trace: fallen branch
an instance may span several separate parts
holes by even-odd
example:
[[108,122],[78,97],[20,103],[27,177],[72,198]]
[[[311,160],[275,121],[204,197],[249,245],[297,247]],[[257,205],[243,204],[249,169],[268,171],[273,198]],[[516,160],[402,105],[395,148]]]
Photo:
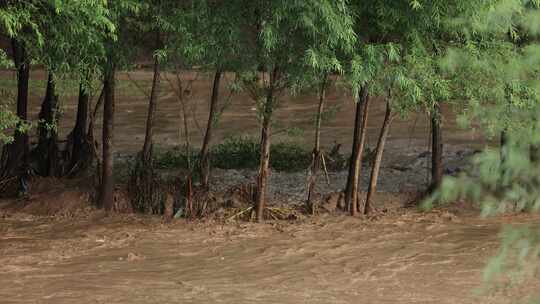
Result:
[[226,219],[226,221],[232,220],[232,219],[237,217],[253,209],[253,206],[251,206],[241,211]]
[[327,183],[327,185],[330,185],[330,181],[328,172],[326,164],[325,157],[323,152],[321,152],[321,156],[323,167],[323,168],[325,175]]

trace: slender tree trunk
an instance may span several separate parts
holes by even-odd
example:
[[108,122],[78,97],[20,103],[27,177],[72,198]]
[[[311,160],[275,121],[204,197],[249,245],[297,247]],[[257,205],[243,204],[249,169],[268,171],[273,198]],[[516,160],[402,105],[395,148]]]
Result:
[[[156,111],[160,87],[161,75],[159,57],[155,55],[154,59],[153,78],[151,90],[149,98],[146,126],[146,131],[144,143],[141,151],[131,172],[130,180],[128,184],[128,190],[131,197],[131,203],[135,210],[144,213],[159,213],[164,212],[162,205],[162,193],[156,179],[153,162],[153,135]],[[159,31],[154,34],[156,34],[156,49],[161,48],[161,39]],[[168,211],[172,212],[172,209]]]
[[506,147],[507,139],[507,131],[503,130],[502,132],[501,130],[500,137],[500,146],[502,149],[505,145]]
[[263,111],[263,119],[261,132],[260,151],[260,161],[257,187],[256,206],[256,218],[258,222],[263,222],[264,218],[264,210],[266,202],[267,188],[267,182],[269,173],[270,161],[271,133],[271,120],[274,108],[274,98],[275,100],[274,91],[275,87],[274,87],[278,71],[275,67],[270,76],[270,84],[267,89],[267,93]]
[[191,176],[191,171],[192,167],[191,162],[191,143],[189,135],[188,112],[186,111],[188,111],[185,100],[184,99],[181,103],[182,113],[183,127],[184,131],[185,143],[185,150],[187,161],[187,166],[189,171]]
[[[29,167],[29,138],[27,132],[22,132],[17,128],[14,133],[14,142],[4,147],[2,158],[2,176],[6,177],[16,175],[24,176]],[[12,43],[14,58],[14,63],[17,70],[17,115],[22,124],[28,121],[28,89],[30,69],[29,59],[26,52],[24,45],[15,39],[12,39]]]
[[[500,175],[503,177],[507,174],[506,166],[504,165],[506,162],[508,158],[508,152],[509,154],[508,147],[508,132],[506,128],[501,131],[500,136],[500,149],[499,153],[500,161]],[[504,183],[505,178],[500,178],[499,181],[500,185],[503,189],[507,187]]]
[[356,158],[359,139],[359,131],[361,127],[362,110],[361,109],[362,106],[360,100],[360,96],[356,104],[355,115],[355,121],[354,128],[353,141],[351,155],[349,160],[349,164],[347,181],[346,185],[344,198],[345,202],[345,206],[344,207],[351,211],[351,203],[350,205],[351,200],[352,190],[351,190],[354,178],[354,162]]
[[94,144],[93,142],[95,137],[94,133],[94,129],[96,118],[98,114],[99,110],[102,105],[104,101],[105,93],[105,89],[104,85],[94,107],[94,109],[90,111],[88,126],[87,136],[89,140],[91,140],[93,146]]
[[371,211],[372,207],[371,205],[373,196],[376,192],[377,183],[381,165],[384,148],[390,130],[390,126],[393,119],[392,111],[390,103],[390,100],[388,100],[386,106],[386,111],[385,116],[381,130],[376,149],[376,153],[374,159],[370,178],[370,182],[367,195],[366,200],[364,207],[363,213],[367,215]]
[[272,109],[271,111],[273,100],[272,93],[268,93],[267,99],[265,103],[265,114],[263,119],[261,135],[260,150],[260,160],[257,192],[256,209],[256,217],[258,222],[263,222],[263,215],[266,201],[267,183],[270,159],[270,152],[271,120]]
[[212,132],[216,117],[215,116],[217,109],[217,104],[219,99],[219,95],[220,81],[222,77],[222,70],[216,70],[214,77],[212,93],[210,103],[209,114],[206,131],[201,150],[200,155],[200,171],[202,186],[208,189],[209,185],[210,165],[209,148],[212,137]]
[[530,159],[531,162],[536,163],[540,160],[540,145],[534,144],[532,144],[529,149]]
[[431,187],[430,185],[431,190],[435,190],[441,185],[443,176],[443,149],[442,126],[442,113],[439,104],[436,104],[431,118],[432,136],[432,157],[431,176],[432,174]]
[[159,94],[160,78],[160,65],[159,60],[156,55],[156,57],[154,60],[154,72],[148,110],[146,125],[146,130],[145,139],[142,151],[142,159],[146,164],[150,164],[152,160],[153,156],[153,131],[156,109],[157,103],[157,99]]
[[315,127],[315,141],[314,148],[312,154],[312,162],[311,175],[309,179],[307,205],[309,209],[310,207],[312,213],[314,213],[313,202],[312,202],[314,194],[317,175],[320,168],[321,155],[320,142],[321,125],[323,109],[324,109],[324,104],[326,97],[327,75],[325,74],[322,81],[319,93],[319,102],[317,112]]
[[39,115],[40,123],[39,121],[38,132],[39,136],[38,141],[38,145],[36,150],[37,158],[39,161],[38,165],[40,174],[44,176],[56,176],[58,167],[58,144],[57,123],[57,103],[58,97],[56,93],[54,76],[53,73],[49,73],[45,97],[43,101]]
[[69,169],[70,171],[79,164],[84,163],[86,158],[90,157],[90,144],[88,140],[87,130],[88,126],[89,104],[89,94],[81,82],[79,89],[79,94],[78,101],[76,122],[71,134],[73,143],[70,158]]
[[500,156],[501,162],[504,162],[507,156],[507,147],[508,139],[507,130],[503,130],[500,134]]
[[362,159],[367,129],[368,109],[370,99],[367,84],[360,89],[356,108],[355,127],[354,132],[353,145],[351,158],[349,166],[349,172],[345,194],[345,203],[348,207],[351,215],[355,216],[358,212],[358,190],[361,172]]
[[[508,126],[505,125],[502,130],[500,134],[500,159],[501,163],[505,162],[508,156],[508,140],[509,142],[508,134]],[[505,107],[505,115],[511,115],[512,101],[512,96],[514,93],[511,83],[505,83],[505,98],[506,102]],[[502,175],[505,175],[504,169],[503,167]]]
[[111,62],[108,70],[105,75],[104,84],[104,98],[103,121],[102,150],[102,173],[99,205],[108,211],[112,210],[114,197],[113,161],[114,148],[113,143],[115,96],[114,92],[115,88],[115,68]]
[[[102,160],[100,156],[99,149],[99,144],[95,137],[94,128],[99,110],[103,104],[105,97],[105,86],[101,90],[100,94],[93,109],[89,109],[90,111],[88,119],[88,124],[87,137],[88,141],[91,155],[92,159],[96,161],[96,167],[94,176],[96,179],[96,185],[101,185],[102,169]],[[90,103],[89,104],[89,108],[91,108]],[[100,194],[99,189],[98,194],[99,196]],[[99,199],[98,202],[99,205]]]

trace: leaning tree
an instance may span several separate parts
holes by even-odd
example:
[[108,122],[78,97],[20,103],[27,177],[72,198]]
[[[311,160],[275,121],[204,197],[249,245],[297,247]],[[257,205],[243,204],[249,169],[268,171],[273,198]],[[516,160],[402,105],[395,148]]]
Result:
[[202,186],[207,189],[210,187],[210,170],[211,162],[210,149],[214,131],[221,115],[225,109],[227,100],[220,98],[220,90],[228,72],[234,72],[236,67],[240,66],[243,59],[244,51],[241,44],[233,43],[235,41],[240,41],[243,33],[242,29],[237,26],[239,21],[242,17],[241,10],[231,10],[231,6],[235,6],[233,2],[221,0],[209,0],[207,1],[198,1],[194,8],[197,13],[194,26],[193,43],[198,46],[200,51],[195,60],[198,67],[213,74],[212,90],[208,108],[209,112],[199,157],[198,169]]
[[161,80],[162,62],[164,61],[163,48],[166,42],[164,38],[171,34],[167,31],[166,18],[167,13],[174,12],[180,6],[172,1],[153,0],[143,1],[144,8],[133,23],[134,29],[131,34],[136,37],[142,35],[147,39],[133,39],[133,45],[145,52],[151,52],[153,57],[153,74],[151,87],[149,93],[143,92],[148,99],[148,106],[144,142],[141,150],[137,155],[130,177],[128,188],[131,196],[132,204],[137,211],[142,212],[159,212],[160,208],[156,209],[155,205],[159,207],[162,200],[161,192],[159,191],[153,163],[154,139],[154,127],[156,118],[156,114],[161,85]]

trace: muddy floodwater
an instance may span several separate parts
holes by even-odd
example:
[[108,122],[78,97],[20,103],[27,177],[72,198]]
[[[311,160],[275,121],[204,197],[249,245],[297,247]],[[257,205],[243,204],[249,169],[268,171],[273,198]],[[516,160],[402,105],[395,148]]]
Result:
[[[115,148],[117,152],[124,153],[136,152],[141,148],[144,138],[148,99],[152,77],[152,71],[138,70],[127,73],[119,71],[116,94],[115,131]],[[314,90],[292,96],[285,94],[279,97],[279,105],[275,113],[275,123],[273,129],[275,141],[293,141],[308,147],[312,146],[314,133],[313,128],[318,99]],[[220,98],[221,106],[228,101],[215,132],[215,143],[231,135],[246,135],[258,137],[259,133],[256,106],[247,93],[243,92],[230,95],[230,86],[233,76],[226,75],[226,79],[222,82]],[[327,114],[322,126],[321,140],[324,147],[330,148],[334,143],[344,144],[344,152],[348,152],[352,139],[355,105],[349,89],[339,81],[328,92],[326,109]],[[157,146],[167,149],[184,143],[183,126],[180,103],[177,98],[176,77],[164,72],[162,79],[156,118],[155,141]],[[206,123],[212,84],[212,74],[185,72],[181,78],[185,86],[190,88],[190,96],[187,105],[190,138],[193,144],[199,145],[202,140]],[[398,147],[409,146],[429,147],[429,120],[426,113],[417,113],[395,120],[391,128],[388,150],[393,150],[393,141]],[[445,107],[444,129],[445,143],[479,147],[485,143],[481,130],[471,129],[463,130],[456,125],[454,111],[449,107]],[[77,83],[59,80],[60,101],[62,112],[60,123],[60,134],[65,137],[75,124]],[[36,119],[43,99],[46,76],[44,71],[31,71],[30,109],[31,119]],[[374,147],[385,112],[385,105],[381,98],[372,98],[368,127],[368,145]],[[15,88],[15,76],[13,72],[5,71],[0,73],[0,81],[5,82],[1,87]],[[96,135],[100,136],[101,115],[99,114]],[[94,91],[92,95],[99,95],[99,89]]]
[[[540,278],[529,278],[524,284],[506,285],[487,293],[481,278],[488,259],[497,252],[501,227],[508,224],[539,223],[539,216],[512,215],[489,219],[480,219],[477,211],[459,208],[422,213],[413,208],[394,207],[393,211],[376,218],[366,219],[337,215],[320,215],[291,221],[272,221],[265,224],[174,221],[165,225],[158,217],[127,215],[106,215],[90,206],[88,193],[76,187],[64,187],[53,180],[51,187],[42,187],[45,194],[31,193],[28,201],[0,201],[0,304],[41,303],[45,304],[90,303],[112,304],[221,303],[339,304],[352,303],[432,303],[440,304],[516,303],[540,291]],[[429,150],[429,120],[424,112],[394,121],[384,158],[380,190],[391,193],[399,201],[400,191],[423,183],[428,161],[424,151]],[[115,124],[115,148],[118,153],[132,154],[142,147],[147,109],[147,97],[152,75],[148,70],[119,74]],[[313,140],[312,128],[317,99],[314,95],[281,96],[273,130],[277,141],[293,141],[309,147]],[[350,147],[354,117],[354,103],[347,89],[338,84],[329,91],[327,109],[334,113],[323,123],[321,139],[324,146],[329,148],[336,143],[343,144],[345,154]],[[183,143],[182,118],[171,75],[164,74],[157,112],[155,142],[159,148],[168,149]],[[255,105],[246,93],[232,94],[215,133],[215,143],[230,135],[258,136],[258,124]],[[183,76],[186,83],[192,80],[191,100],[188,106],[190,138],[196,146],[201,141],[208,112],[211,75],[189,73]],[[461,161],[463,156],[487,143],[478,129],[458,129],[451,108],[445,107],[444,135],[447,146],[445,157]],[[283,201],[303,201],[305,178],[304,173],[276,174],[272,176],[270,189]],[[64,138],[73,127],[76,109],[76,94],[68,89],[61,94],[62,113],[59,129]],[[368,145],[374,147],[384,113],[384,102],[375,97],[369,110]],[[42,71],[32,71],[30,112],[33,120],[37,117],[43,95],[45,76]],[[227,181],[235,183],[251,178],[252,174],[238,171],[216,172],[213,178],[214,186],[225,185]],[[346,176],[338,172],[330,174],[331,182],[325,186],[327,191],[340,191]],[[55,216],[33,213],[33,204],[46,206]],[[14,78],[12,72],[1,72],[2,89],[11,88],[6,83]],[[228,75],[222,87],[222,101],[229,97],[227,85],[233,76]],[[2,207],[6,205],[17,206],[17,212]],[[70,213],[73,206],[84,211]]]
[[422,214],[410,211],[374,221],[364,221],[347,217],[319,217],[296,223],[277,222],[258,225],[245,223],[221,225],[217,224],[176,222],[166,225],[158,219],[130,217],[104,217],[97,213],[81,219],[55,219],[18,215],[4,215],[0,220],[0,302],[5,304],[40,303],[62,304],[67,303],[145,303],[434,303],[512,303],[540,290],[540,279],[532,279],[522,286],[502,289],[492,293],[482,292],[482,272],[488,258],[495,253],[499,245],[498,234],[502,224],[539,221],[529,217],[512,217],[484,220],[468,216],[457,217],[445,212]]

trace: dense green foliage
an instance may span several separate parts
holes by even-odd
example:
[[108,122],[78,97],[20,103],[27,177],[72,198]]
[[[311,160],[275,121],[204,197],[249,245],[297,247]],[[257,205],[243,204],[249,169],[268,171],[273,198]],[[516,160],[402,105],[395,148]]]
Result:
[[[256,169],[258,165],[260,154],[258,141],[250,137],[229,137],[213,147],[210,152],[212,166],[217,168],[226,169]],[[271,168],[280,171],[292,172],[305,171],[310,164],[311,151],[308,150],[299,145],[292,143],[281,142],[271,145],[271,151],[272,157],[270,163]],[[187,168],[187,156],[183,149],[177,149],[172,151],[158,152],[155,158],[155,164],[157,168],[162,169]],[[196,155],[196,151],[192,151],[192,155]]]
[[19,123],[18,117],[10,110],[5,105],[1,105],[0,112],[0,144],[7,144],[13,142],[13,136],[8,132],[12,129],[16,128]]
[[[32,62],[42,64],[59,78],[66,76],[87,79],[86,75],[91,72],[102,59],[104,54],[103,40],[107,37],[114,37],[116,29],[109,19],[109,11],[104,2],[97,0],[85,0],[81,1],[8,1],[0,6],[0,33],[6,38],[16,40],[24,46]],[[6,96],[9,96],[9,92],[0,92],[2,97],[0,119],[0,142],[10,142],[14,139],[4,131],[17,127],[23,130],[29,130],[30,122],[19,123],[17,116],[9,109]],[[7,50],[0,50],[0,67],[12,67],[13,63],[7,60]]]
[[[474,158],[472,170],[455,178],[451,177],[446,178],[440,190],[424,205],[430,207],[434,202],[447,203],[462,198],[470,200],[481,205],[484,216],[510,212],[540,212],[540,123],[538,119],[540,112],[540,28],[540,1],[489,1],[489,5],[463,15],[458,19],[452,19],[450,23],[460,28],[459,43],[455,43],[441,62],[441,66],[454,80],[459,97],[463,100],[463,111],[459,119],[464,126],[470,127],[472,121],[478,122],[488,137],[501,136],[501,148],[488,148]],[[492,259],[486,270],[485,279],[491,280],[502,275],[524,274],[533,275],[540,269],[540,244],[538,227],[520,227],[507,228],[502,235],[503,241],[499,254]]]

